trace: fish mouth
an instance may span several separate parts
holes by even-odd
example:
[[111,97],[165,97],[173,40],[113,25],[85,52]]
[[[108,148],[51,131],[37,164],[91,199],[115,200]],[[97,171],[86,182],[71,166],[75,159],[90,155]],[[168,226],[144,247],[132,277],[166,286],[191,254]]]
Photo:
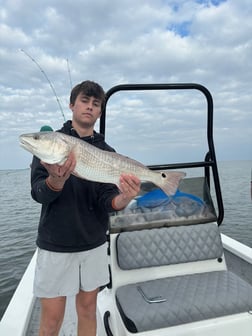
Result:
[[34,149],[34,146],[33,146],[26,140],[21,137],[19,137],[19,143],[22,148],[30,150]]

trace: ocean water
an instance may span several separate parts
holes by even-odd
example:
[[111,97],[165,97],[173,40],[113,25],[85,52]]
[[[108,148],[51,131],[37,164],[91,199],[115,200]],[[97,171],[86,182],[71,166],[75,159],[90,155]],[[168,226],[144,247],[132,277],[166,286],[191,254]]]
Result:
[[[40,205],[35,202],[31,199],[30,192],[29,177],[30,172],[27,168],[26,170],[18,170],[0,171],[0,318],[1,318],[14,292],[16,287],[24,272],[36,248],[35,242],[40,210]],[[220,228],[222,232],[239,241],[251,247],[252,247],[252,211],[251,188],[251,177],[252,161],[235,161],[231,162],[220,162],[218,165],[225,211],[225,218]]]

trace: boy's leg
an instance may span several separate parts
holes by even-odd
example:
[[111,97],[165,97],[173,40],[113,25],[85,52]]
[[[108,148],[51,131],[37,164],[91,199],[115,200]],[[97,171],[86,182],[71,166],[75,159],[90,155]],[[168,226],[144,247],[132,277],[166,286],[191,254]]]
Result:
[[78,318],[78,336],[96,336],[97,323],[96,319],[97,297],[100,287],[106,285],[109,281],[109,273],[107,251],[107,243],[88,251],[83,257],[80,262],[80,288],[79,292],[76,297],[76,307]]
[[96,320],[96,310],[97,296],[99,289],[95,289],[95,290],[88,292],[87,292],[80,290],[76,297],[76,307],[78,318],[78,336],[96,336],[96,331],[97,327]]
[[41,316],[40,323],[39,336],[57,336],[59,332],[64,316],[66,300],[66,297],[58,297],[54,298],[42,298],[40,299],[41,305]]

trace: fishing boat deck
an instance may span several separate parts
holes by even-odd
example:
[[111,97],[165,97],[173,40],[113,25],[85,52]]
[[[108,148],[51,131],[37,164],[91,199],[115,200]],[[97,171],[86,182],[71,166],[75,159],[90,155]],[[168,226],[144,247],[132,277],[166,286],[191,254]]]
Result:
[[[153,211],[139,212],[133,203],[130,209],[111,215],[110,224],[111,255],[110,259],[112,282],[112,289],[102,291],[100,297],[104,296],[103,292],[109,293],[110,298],[114,303],[110,306],[112,318],[120,320],[120,314],[116,308],[116,299],[117,289],[129,284],[135,286],[140,282],[145,286],[146,281],[175,276],[179,275],[181,279],[189,273],[195,275],[199,272],[204,272],[225,271],[226,267],[241,278],[252,285],[252,249],[229,238],[224,235],[220,235],[218,227],[215,221],[216,216],[211,197],[205,179],[201,177],[185,179],[181,184],[181,189],[185,196],[191,194],[204,200],[202,205],[194,207],[194,212],[183,217],[170,215],[173,209],[162,206],[161,213],[155,207]],[[143,236],[135,246],[131,262],[135,263],[137,255],[141,254],[145,257],[145,252],[141,251],[135,252],[142,246],[147,244],[147,251],[156,257],[157,250],[148,245],[148,241],[154,242],[157,238],[155,232],[161,237],[161,242],[157,241],[156,246],[166,243],[160,255],[162,260],[167,254],[172,245],[168,258],[172,259],[171,263],[154,265],[151,272],[138,265],[139,269],[126,271],[121,271],[118,265],[118,237],[128,234],[133,238],[146,231],[148,236],[152,230],[153,236],[149,237]],[[24,290],[16,296],[20,298],[28,297],[27,305],[19,301],[18,306],[22,308],[20,315],[28,316],[28,325],[20,327],[26,330],[25,334],[17,334],[31,336],[38,334],[40,314],[40,300],[33,297],[31,291],[31,286],[26,285],[33,282],[36,255],[34,255],[28,273],[24,275]],[[68,297],[63,324],[59,336],[76,336],[77,320],[74,297]],[[121,329],[117,334],[121,336],[129,334],[121,321]],[[195,204],[195,199],[189,198],[190,210]],[[164,241],[160,232],[165,232],[169,237]],[[177,201],[180,211],[187,211],[187,208],[182,208],[177,198]],[[104,317],[104,311],[99,311],[99,318]],[[130,250],[133,244],[129,242],[126,251]],[[217,241],[216,253],[211,250]],[[181,258],[189,248],[187,256]],[[98,336],[110,335],[102,332]],[[225,259],[222,258],[223,246]],[[191,260],[191,251],[195,255]],[[15,308],[10,314],[16,314]],[[182,239],[176,236],[181,234]],[[101,322],[102,329],[105,323]],[[12,335],[17,335],[14,331]],[[221,261],[217,262],[219,257]],[[134,294],[132,300],[134,301]]]
[[[160,277],[173,276],[173,266],[177,267],[178,273],[182,277],[188,272],[195,275],[198,271],[202,272],[220,271],[224,270],[226,265],[228,269],[252,285],[252,254],[251,249],[221,234],[222,243],[219,244],[220,240],[219,230],[214,222],[215,214],[210,194],[203,177],[194,179],[185,179],[181,185],[181,190],[188,193],[192,192],[193,186],[193,194],[203,199],[208,211],[200,211],[198,216],[188,216],[181,222],[180,218],[172,216],[172,220],[162,220],[158,211],[143,213],[139,214],[134,206],[131,214],[129,210],[120,212],[111,217],[110,229],[111,249],[111,257],[112,281],[113,285],[112,292],[112,296],[116,297],[116,292],[118,288],[131,283],[145,282]],[[140,274],[137,269],[131,273],[129,271],[121,272],[118,267],[113,265],[118,262],[118,238],[120,234],[127,233],[132,237],[144,231],[155,232],[159,231],[174,232],[165,243],[164,253],[163,258],[170,246],[176,246],[176,251],[172,249],[170,255],[171,259],[178,258],[174,265],[157,265],[156,276],[152,277],[152,272],[141,269]],[[63,324],[59,336],[76,336],[77,320],[74,297],[68,297]],[[40,307],[39,299],[35,299],[31,296],[30,301],[34,301],[30,315],[29,322],[25,335],[30,336],[37,335],[39,327]],[[224,248],[225,262],[216,262],[218,258],[216,254],[211,255],[212,261],[200,261],[202,269],[197,267],[201,253],[212,254],[211,250],[217,239],[217,253],[220,257],[222,254],[222,244]],[[181,255],[188,248],[195,252],[195,260],[191,260],[190,255],[188,260],[181,260]],[[145,244],[146,244],[146,237],[142,237],[143,240],[137,244],[136,249]],[[181,239],[175,238],[178,232],[181,232],[185,245],[181,244]],[[212,234],[214,232],[216,239],[207,243],[206,242]],[[34,273],[35,261],[35,256],[34,256],[31,269]],[[148,252],[152,251],[155,255],[156,250],[148,246]],[[170,213],[170,209],[165,209],[165,218]],[[155,234],[151,237],[151,241],[156,240]],[[162,273],[165,267],[168,271],[168,273]],[[135,253],[131,262],[135,263]],[[33,276],[33,272],[29,279],[31,283]],[[132,244],[130,242],[127,251],[131,248]],[[121,335],[128,335],[126,332]],[[183,266],[179,266],[181,261]],[[103,333],[97,335],[107,335]],[[211,232],[207,231],[209,227]],[[204,251],[207,247],[208,251]],[[171,226],[168,224],[172,222]],[[104,312],[100,315],[103,316]]]
[[[224,249],[224,253],[227,266],[229,270],[230,270],[246,281],[252,285],[252,264],[238,256],[237,253],[231,253],[228,249]],[[75,336],[76,334],[77,321],[75,309],[75,297],[68,297],[67,302],[65,316],[64,320],[59,336]],[[39,328],[40,308],[40,304],[39,299],[35,299],[34,304],[32,311],[31,316],[27,330],[26,336],[37,336]],[[232,240],[232,245],[230,246],[235,246],[239,245],[239,251],[245,250],[247,256],[252,253],[251,249],[237,242]],[[224,245],[227,238],[230,242],[230,238],[223,235],[222,234],[222,238]]]

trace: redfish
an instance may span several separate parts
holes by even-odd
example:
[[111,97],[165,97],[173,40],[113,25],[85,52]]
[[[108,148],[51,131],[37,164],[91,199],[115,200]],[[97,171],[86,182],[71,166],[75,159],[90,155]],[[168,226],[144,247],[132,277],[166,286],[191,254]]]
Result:
[[119,180],[121,173],[136,175],[141,181],[147,181],[151,182],[163,190],[168,195],[174,195],[181,179],[185,176],[185,172],[173,171],[157,172],[149,169],[141,163],[137,161],[114,152],[110,152],[102,150],[80,139],[58,132],[40,132],[20,135],[20,145],[25,149],[43,161],[50,164],[57,164],[62,165],[67,158],[70,152],[74,153],[76,160],[76,166],[73,174],[81,178],[88,180],[119,185]]

